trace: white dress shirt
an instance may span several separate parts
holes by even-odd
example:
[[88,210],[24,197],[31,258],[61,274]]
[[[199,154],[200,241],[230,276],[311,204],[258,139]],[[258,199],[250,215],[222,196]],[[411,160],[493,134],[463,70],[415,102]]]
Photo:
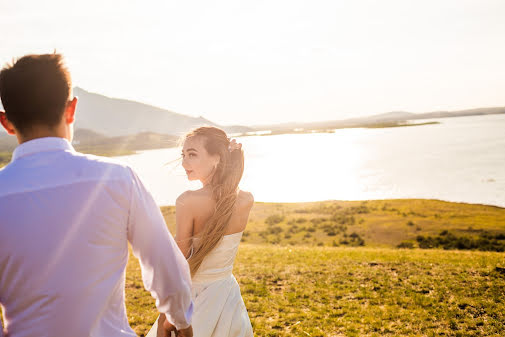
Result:
[[104,337],[135,336],[128,322],[125,306],[125,269],[128,258],[128,241],[140,261],[144,286],[156,300],[156,307],[179,329],[189,326],[193,310],[191,298],[191,279],[188,264],[167,229],[160,210],[135,173],[127,166],[104,158],[75,152],[69,142],[63,138],[49,137],[25,142],[15,149],[11,163],[0,171],[0,303],[4,309],[5,331],[9,337],[42,336]]

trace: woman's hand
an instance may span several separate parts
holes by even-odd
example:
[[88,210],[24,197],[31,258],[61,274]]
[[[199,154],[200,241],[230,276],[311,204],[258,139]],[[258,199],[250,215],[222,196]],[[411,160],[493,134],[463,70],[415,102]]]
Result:
[[161,314],[158,320],[158,325],[157,336],[160,337],[170,337],[171,335],[171,331],[174,331],[177,337],[193,337],[193,333],[192,326],[190,326],[187,328],[179,330],[176,330],[176,327],[167,320],[164,314]]

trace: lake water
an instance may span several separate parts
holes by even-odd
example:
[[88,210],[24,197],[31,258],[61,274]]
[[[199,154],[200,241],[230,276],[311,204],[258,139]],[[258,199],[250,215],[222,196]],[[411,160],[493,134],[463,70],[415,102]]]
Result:
[[[237,140],[242,143],[245,154],[245,170],[241,188],[252,192],[257,201],[282,202],[333,200],[356,200],[398,198],[428,198],[464,202],[489,204],[505,207],[505,115],[496,115],[435,119],[442,124],[405,127],[374,129],[341,129],[331,133],[241,137]],[[129,164],[137,171],[160,205],[173,205],[177,196],[185,190],[200,188],[200,183],[187,181],[180,162],[165,164],[180,157],[180,148],[145,151],[134,155],[116,158]]]

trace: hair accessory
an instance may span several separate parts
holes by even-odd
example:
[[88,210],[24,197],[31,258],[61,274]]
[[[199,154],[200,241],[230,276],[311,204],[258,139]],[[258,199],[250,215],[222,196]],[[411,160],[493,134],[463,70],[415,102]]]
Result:
[[229,144],[228,148],[229,152],[232,152],[236,150],[240,150],[242,146],[242,144],[241,143],[237,143],[235,139],[232,139]]

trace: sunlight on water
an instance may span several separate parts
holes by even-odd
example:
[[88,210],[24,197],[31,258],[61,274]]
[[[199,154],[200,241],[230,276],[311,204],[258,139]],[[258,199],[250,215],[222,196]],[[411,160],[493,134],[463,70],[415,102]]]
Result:
[[[441,119],[438,125],[375,129],[341,129],[332,133],[242,137],[237,140],[243,144],[246,166],[241,186],[245,190],[252,191],[257,201],[287,202],[329,200],[355,200],[397,198],[432,198],[445,200],[492,204],[505,206],[505,137],[503,133],[505,126],[505,115],[492,115]],[[180,148],[147,151],[131,156],[118,158],[128,163],[137,171],[160,205],[174,204],[176,197],[185,190],[199,188],[199,183],[187,181],[179,162],[163,165],[180,157]]]

